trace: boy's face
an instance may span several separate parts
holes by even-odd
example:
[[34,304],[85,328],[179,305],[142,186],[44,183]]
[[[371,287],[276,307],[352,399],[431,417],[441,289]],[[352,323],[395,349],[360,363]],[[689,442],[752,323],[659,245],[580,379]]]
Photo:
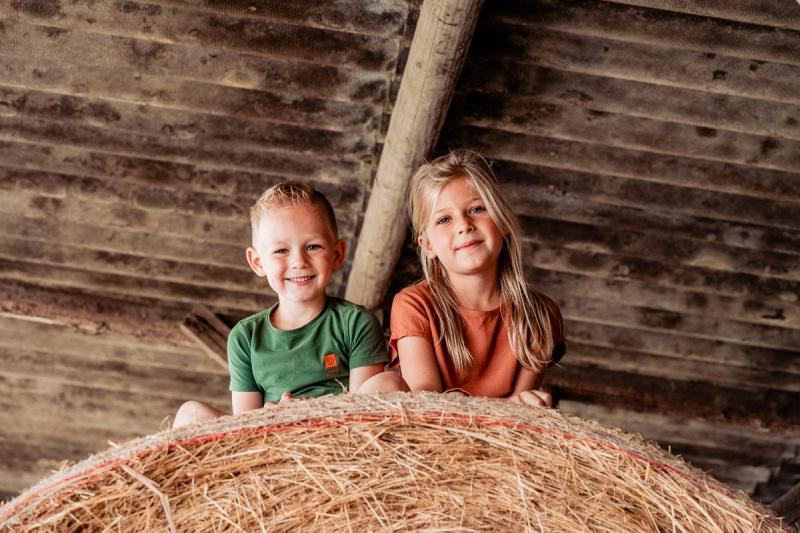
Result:
[[343,264],[345,253],[345,244],[343,240],[336,240],[324,216],[312,204],[272,209],[261,219],[256,242],[247,251],[248,263],[258,276],[265,277],[283,304],[293,303],[312,306],[324,303],[326,288],[333,272]]

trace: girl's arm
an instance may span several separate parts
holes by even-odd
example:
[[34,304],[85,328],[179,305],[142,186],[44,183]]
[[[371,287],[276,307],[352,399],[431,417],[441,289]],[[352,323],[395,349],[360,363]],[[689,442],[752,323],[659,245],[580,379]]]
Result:
[[534,371],[530,369],[521,368],[515,381],[514,388],[508,399],[517,403],[547,407],[552,407],[552,396],[548,393],[538,390],[542,383],[544,374],[543,371]]
[[433,346],[430,341],[422,337],[404,337],[397,340],[397,350],[402,376],[412,391],[431,391],[442,392],[441,379],[435,357]]
[[251,392],[242,392],[234,391],[232,394],[232,406],[233,414],[236,415],[246,411],[262,408],[264,405],[263,393],[257,391]]

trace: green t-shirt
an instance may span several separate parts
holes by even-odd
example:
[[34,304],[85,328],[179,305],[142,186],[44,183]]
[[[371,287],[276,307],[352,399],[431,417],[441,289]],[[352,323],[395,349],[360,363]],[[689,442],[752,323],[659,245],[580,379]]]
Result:
[[265,401],[278,401],[283,393],[288,391],[294,396],[318,396],[341,393],[349,384],[349,369],[388,361],[387,349],[381,326],[375,317],[363,307],[339,298],[328,297],[327,304],[320,314],[301,328],[290,330],[279,330],[271,324],[269,317],[278,304],[240,321],[230,332],[227,346],[231,391],[242,392],[258,391],[263,393]]

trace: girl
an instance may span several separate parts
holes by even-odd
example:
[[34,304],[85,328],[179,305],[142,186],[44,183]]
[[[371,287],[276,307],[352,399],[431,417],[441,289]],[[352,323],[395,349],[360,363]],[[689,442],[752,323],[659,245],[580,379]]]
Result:
[[528,289],[524,276],[519,222],[502,196],[487,161],[474,151],[456,150],[420,167],[411,181],[409,212],[418,246],[425,280],[398,293],[392,304],[390,345],[394,364],[399,364],[402,376],[412,390],[455,391],[478,396],[497,397],[535,405],[553,405],[550,395],[539,390],[545,367],[560,360],[565,351],[562,318],[553,300]]

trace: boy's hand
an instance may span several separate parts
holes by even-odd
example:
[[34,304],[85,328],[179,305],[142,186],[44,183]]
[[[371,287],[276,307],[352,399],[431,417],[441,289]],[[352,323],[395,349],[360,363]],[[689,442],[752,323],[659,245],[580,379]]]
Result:
[[553,403],[551,394],[538,390],[526,390],[528,391],[523,391],[508,398],[511,402],[528,405],[544,407],[552,407]]
[[287,404],[291,402],[296,400],[289,391],[283,393],[279,402],[277,402],[281,405]]

